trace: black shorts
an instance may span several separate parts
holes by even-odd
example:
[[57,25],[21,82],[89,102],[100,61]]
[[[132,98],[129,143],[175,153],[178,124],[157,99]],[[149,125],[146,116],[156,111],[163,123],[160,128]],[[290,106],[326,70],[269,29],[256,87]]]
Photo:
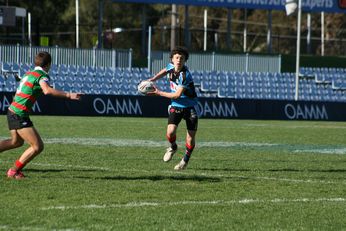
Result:
[[170,106],[169,111],[168,125],[169,124],[174,124],[178,126],[182,119],[184,118],[186,122],[186,126],[188,130],[191,130],[196,131],[198,126],[198,116],[195,108],[191,107],[187,108],[181,108]]
[[7,117],[9,130],[15,130],[28,127],[33,127],[33,124],[29,117],[22,117],[14,113],[9,110],[8,109]]

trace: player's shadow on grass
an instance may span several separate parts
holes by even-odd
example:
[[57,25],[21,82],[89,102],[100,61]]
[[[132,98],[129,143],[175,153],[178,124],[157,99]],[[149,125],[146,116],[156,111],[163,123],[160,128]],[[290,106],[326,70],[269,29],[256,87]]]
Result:
[[64,172],[68,170],[62,169],[25,169],[25,172],[30,173],[30,172],[33,173],[51,173],[49,172],[55,173]]
[[[113,176],[95,177],[92,179],[109,180],[115,180],[122,181],[120,180],[129,181],[145,180],[156,181],[168,180],[181,181],[188,181],[209,182],[220,182],[221,180],[220,178],[216,177],[196,176],[198,175],[186,176],[171,176],[155,175],[152,175],[148,176]],[[77,178],[90,178],[88,177],[74,177]]]
[[241,169],[225,168],[199,168],[198,170],[206,171],[219,172],[221,171],[226,172],[242,172],[255,171],[252,169]]
[[331,172],[329,173],[337,172],[335,173],[339,172],[342,173],[346,173],[346,169],[325,169],[313,170],[309,170],[309,169],[306,171],[313,172]]
[[[89,176],[73,176],[74,174],[73,173],[72,178],[87,179],[111,180],[119,180],[130,181],[141,180],[160,181],[164,180],[187,181],[210,182],[219,182],[222,180],[218,177],[207,176],[193,175],[188,176],[186,175],[169,176],[159,175],[137,176],[103,176],[99,177]],[[36,173],[49,173],[74,172],[91,172],[89,173],[96,172],[100,172],[99,170],[89,169],[34,169],[28,169],[26,170],[29,174],[29,172]]]
[[98,172],[101,170],[87,169],[82,169],[84,170],[78,169],[25,169],[25,172],[40,173],[51,173],[49,172],[53,173],[66,172],[72,172],[70,171],[77,172]]

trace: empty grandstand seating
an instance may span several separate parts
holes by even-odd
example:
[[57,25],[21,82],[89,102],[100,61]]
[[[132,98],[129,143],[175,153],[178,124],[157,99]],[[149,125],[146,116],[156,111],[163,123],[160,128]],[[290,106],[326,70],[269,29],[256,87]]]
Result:
[[[242,99],[294,100],[295,92],[295,73],[246,72],[216,71],[211,71],[191,70],[199,97],[212,97]],[[87,94],[137,95],[137,86],[140,81],[150,78],[152,75],[147,68],[109,68],[84,66],[64,65],[52,65],[50,72],[52,85],[56,88],[66,91],[75,91]],[[346,102],[346,69],[340,68],[306,68],[302,67],[300,71],[299,86],[299,99],[309,101],[331,101]],[[10,63],[1,63],[0,91],[14,92],[18,85],[14,77],[15,72],[22,75],[33,66],[24,63],[20,64]],[[158,88],[167,91],[169,86],[165,81],[168,81],[164,78],[156,82]]]
[[346,68],[339,68],[317,67],[304,67],[300,68],[300,77],[312,83],[308,86],[304,86],[303,92],[309,100],[332,101],[346,101]]

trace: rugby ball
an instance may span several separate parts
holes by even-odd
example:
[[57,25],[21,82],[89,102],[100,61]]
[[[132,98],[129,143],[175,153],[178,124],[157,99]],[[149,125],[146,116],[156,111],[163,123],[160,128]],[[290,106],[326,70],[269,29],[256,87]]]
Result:
[[147,93],[155,91],[155,86],[153,82],[151,81],[145,80],[141,82],[140,82],[137,88],[138,92],[141,94],[146,95]]

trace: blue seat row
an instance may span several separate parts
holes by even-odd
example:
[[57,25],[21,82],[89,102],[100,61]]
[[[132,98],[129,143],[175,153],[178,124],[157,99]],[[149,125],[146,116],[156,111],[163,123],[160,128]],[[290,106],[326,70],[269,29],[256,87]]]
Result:
[[[295,73],[244,72],[218,71],[209,71],[191,70],[199,97],[211,97],[245,99],[294,100],[295,92]],[[152,75],[147,68],[110,68],[58,65],[60,66],[53,65],[50,71],[52,85],[56,88],[66,91],[76,91],[88,94],[136,95],[137,95],[137,86],[140,81],[150,78]],[[299,99],[311,101],[331,101],[346,102],[346,69],[321,69],[320,67],[318,78],[312,69],[302,69],[301,77],[299,79]],[[26,64],[6,64],[2,63],[1,67],[0,86],[0,90],[5,91],[12,92],[16,89],[18,84],[15,80],[14,75],[16,71],[20,74],[25,72],[32,67]],[[165,78],[155,82],[160,89],[167,91],[169,90]],[[328,72],[328,78],[322,76]]]

